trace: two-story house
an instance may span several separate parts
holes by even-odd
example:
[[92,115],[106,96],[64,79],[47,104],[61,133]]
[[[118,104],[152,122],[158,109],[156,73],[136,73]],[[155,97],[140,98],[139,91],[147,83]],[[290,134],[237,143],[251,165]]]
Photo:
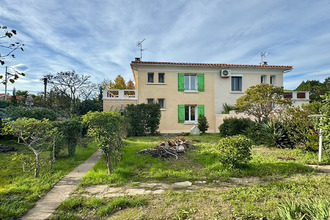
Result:
[[119,109],[130,103],[134,104],[155,102],[160,104],[162,116],[159,128],[161,133],[172,133],[189,132],[192,127],[197,123],[198,115],[202,114],[206,116],[209,124],[209,132],[213,133],[218,132],[219,121],[216,117],[221,114],[224,104],[235,105],[236,99],[243,95],[245,90],[251,86],[261,83],[268,83],[278,86],[283,86],[283,73],[291,71],[292,66],[268,65],[265,62],[259,65],[223,64],[194,63],[157,62],[141,61],[138,57],[134,61],[130,62],[136,86],[136,90],[130,91],[108,90],[104,92],[104,111],[110,110]]

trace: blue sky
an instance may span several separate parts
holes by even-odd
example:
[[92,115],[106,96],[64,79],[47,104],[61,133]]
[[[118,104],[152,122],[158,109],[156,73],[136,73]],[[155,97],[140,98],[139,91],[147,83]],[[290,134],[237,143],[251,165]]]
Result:
[[[141,54],[136,42],[146,39],[142,45],[146,49],[143,54],[143,61],[194,62],[241,64],[260,64],[260,52],[269,52],[265,60],[274,65],[293,65],[294,70],[284,75],[284,89],[294,89],[304,80],[323,80],[330,75],[330,0],[165,0],[48,0],[1,0],[0,9],[0,23],[18,31],[16,39],[26,44],[25,51],[15,53],[16,59],[6,58],[7,65],[23,69],[27,76],[19,79],[14,85],[9,85],[9,91],[15,86],[17,90],[25,90],[36,92],[43,90],[43,83],[39,80],[44,75],[58,72],[75,70],[78,74],[91,75],[94,82],[100,83],[105,79],[113,79],[120,73],[126,80],[133,79],[129,63]],[[5,66],[0,66],[0,73],[5,73]]]

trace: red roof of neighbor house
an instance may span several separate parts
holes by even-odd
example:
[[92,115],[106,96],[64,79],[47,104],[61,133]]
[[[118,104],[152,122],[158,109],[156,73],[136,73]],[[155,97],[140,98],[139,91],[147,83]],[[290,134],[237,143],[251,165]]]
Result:
[[269,68],[278,68],[290,70],[294,67],[293,66],[277,65],[273,65],[261,64],[257,65],[239,64],[225,64],[207,63],[192,63],[174,62],[162,62],[146,61],[142,61],[134,60],[136,61],[132,61],[131,64],[138,64],[157,65],[167,65],[186,66],[201,66],[220,67],[244,67]]

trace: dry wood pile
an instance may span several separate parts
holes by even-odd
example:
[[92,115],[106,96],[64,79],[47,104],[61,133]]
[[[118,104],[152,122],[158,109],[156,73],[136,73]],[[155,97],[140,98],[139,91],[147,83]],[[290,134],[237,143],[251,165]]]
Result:
[[192,148],[194,147],[189,140],[186,140],[182,137],[178,137],[177,139],[173,140],[169,140],[161,142],[159,145],[153,148],[150,148],[139,151],[137,154],[143,154],[150,155],[154,157],[161,157],[165,158],[172,157],[176,157],[177,160],[180,153],[184,153],[186,152],[188,148]]

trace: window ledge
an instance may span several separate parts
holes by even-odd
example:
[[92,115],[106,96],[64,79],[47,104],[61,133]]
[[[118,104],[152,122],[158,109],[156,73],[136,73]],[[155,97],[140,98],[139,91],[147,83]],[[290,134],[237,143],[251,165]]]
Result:
[[194,124],[198,124],[197,121],[194,121],[190,122],[186,121],[183,123],[189,125]]
[[166,83],[154,83],[148,82],[145,84],[150,85],[166,85]]
[[185,93],[198,93],[198,90],[184,90]]
[[232,91],[229,93],[238,94],[244,94],[244,92],[242,91]]
[[166,108],[162,109],[163,108],[159,109],[162,111],[166,111]]

